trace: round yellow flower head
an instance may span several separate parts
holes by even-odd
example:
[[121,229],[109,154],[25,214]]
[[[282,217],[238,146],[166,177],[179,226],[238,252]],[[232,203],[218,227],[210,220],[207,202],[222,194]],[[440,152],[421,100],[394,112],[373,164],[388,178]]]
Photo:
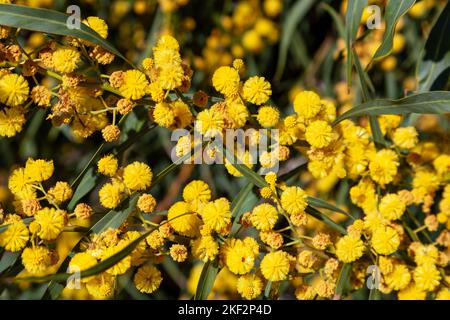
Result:
[[191,237],[198,235],[199,229],[200,224],[201,226],[201,221],[195,213],[192,213],[191,209],[188,203],[181,201],[174,203],[169,209],[168,212],[168,222],[171,227],[177,232],[183,235]]
[[49,198],[57,204],[60,204],[70,199],[71,199],[72,195],[73,195],[73,191],[69,184],[66,182],[59,181],[55,184],[56,185],[48,190],[48,194]]
[[30,182],[42,182],[49,179],[53,175],[54,169],[53,160],[46,161],[46,160],[39,159],[35,160],[30,158],[26,162],[24,174],[28,178]]
[[47,268],[51,266],[52,262],[52,256],[51,251],[47,248],[43,246],[36,246],[32,247],[28,247],[24,249],[21,256],[23,265],[28,272],[33,275],[38,275],[43,273]]
[[395,220],[400,219],[406,209],[406,205],[397,194],[386,194],[381,200],[379,206],[379,210],[382,216],[390,220]]
[[52,57],[53,66],[56,71],[63,73],[69,73],[75,71],[81,61],[81,56],[78,50],[72,47],[60,47],[53,52]]
[[297,114],[307,119],[313,118],[315,116],[321,111],[322,106],[321,97],[314,92],[310,91],[302,91],[295,96],[294,103],[294,109]]
[[272,281],[279,281],[286,280],[290,270],[290,260],[289,256],[286,252],[282,251],[269,252],[271,253],[266,254],[261,262],[260,268],[263,275],[267,280]]
[[29,87],[28,83],[23,76],[15,74],[8,74],[0,77],[0,102],[12,107],[20,105],[26,101],[28,97],[29,93]]
[[107,183],[100,189],[99,194],[99,200],[103,207],[110,209],[116,208],[119,204],[121,200],[121,190],[120,186],[114,183]]
[[194,180],[185,186],[183,190],[183,199],[192,205],[195,211],[198,207],[198,202],[205,203],[211,200],[211,190],[207,183],[201,180]]
[[144,74],[137,70],[127,70],[123,76],[123,82],[119,89],[120,93],[126,98],[136,100],[141,98],[145,95],[147,87],[149,83]]
[[269,106],[263,106],[259,108],[257,116],[257,120],[263,127],[268,128],[273,127],[278,123],[280,116],[279,110],[275,107]]
[[242,240],[233,238],[229,238],[221,248],[221,254],[223,258],[224,263],[232,273],[240,275],[250,272],[253,267],[256,254],[253,248],[247,245]]
[[363,254],[365,249],[363,241],[358,237],[356,237],[351,235],[347,235],[340,238],[336,245],[336,255],[339,260],[345,263],[349,263],[355,261],[360,258]]
[[426,296],[426,291],[423,290],[418,288],[416,284],[412,283],[410,283],[407,287],[402,290],[399,291],[398,295],[398,299],[401,300],[425,300]]
[[390,227],[379,227],[374,231],[372,235],[371,244],[375,251],[380,254],[387,255],[394,253],[397,250],[400,243],[400,238],[396,230]]
[[394,270],[386,275],[384,275],[384,279],[386,284],[390,289],[395,290],[401,290],[407,287],[411,280],[411,274],[408,269],[406,265],[402,264],[397,264],[394,266]]
[[220,232],[226,228],[230,224],[231,220],[231,216],[230,205],[229,201],[225,198],[220,198],[212,202],[209,202],[202,206],[199,212],[205,225],[209,227],[216,232]]
[[192,252],[194,256],[204,262],[211,261],[216,257],[219,252],[219,247],[217,243],[211,235],[207,235],[197,239],[193,241],[192,246]]
[[[68,273],[72,273],[79,272],[86,270],[96,265],[98,260],[91,255],[85,252],[81,252],[76,254],[75,254],[70,261],[68,269]],[[92,279],[94,277],[87,277],[81,279],[81,282],[85,283]]]
[[183,245],[179,244],[175,244],[170,247],[170,255],[174,261],[179,262],[184,262],[187,258],[188,257],[188,253],[187,248]]
[[11,222],[4,222],[9,225],[6,230],[0,233],[0,246],[6,249],[6,250],[16,252],[22,250],[26,245],[29,239],[29,232],[26,226],[22,220]]
[[104,175],[109,176],[111,177],[115,175],[118,169],[118,160],[113,156],[115,155],[106,155],[99,160],[97,164],[98,170],[98,172]]
[[243,98],[249,102],[254,104],[259,105],[266,103],[270,97],[272,93],[271,86],[269,82],[263,77],[254,76],[250,78],[244,83],[243,90]]
[[256,299],[257,297],[261,295],[263,287],[263,282],[261,278],[254,274],[249,274],[239,277],[239,278],[237,282],[237,290],[240,295],[244,298],[248,300]]
[[295,186],[291,186],[286,188],[282,193],[280,199],[282,208],[290,215],[294,214],[298,214],[303,213],[307,205],[307,195],[305,191],[299,187]]
[[155,50],[169,49],[177,51],[181,50],[180,49],[178,41],[173,37],[169,35],[162,35],[158,40]]
[[227,97],[232,97],[237,95],[239,90],[240,79],[239,74],[237,70],[231,67],[224,66],[217,69],[214,73],[212,79],[212,83],[215,89]]
[[39,224],[39,230],[37,234],[41,239],[50,241],[56,239],[60,234],[63,230],[67,223],[68,219],[66,211],[45,207],[37,212],[34,217],[34,221]]
[[256,30],[252,29],[245,32],[242,37],[242,43],[245,49],[249,50],[249,51],[257,53],[261,51],[263,49],[264,45],[262,38]]
[[324,148],[330,145],[333,141],[335,136],[332,128],[327,122],[322,120],[318,120],[311,123],[306,127],[305,137],[307,142],[312,146],[316,148]]
[[369,167],[370,177],[381,186],[384,187],[385,184],[392,182],[397,173],[397,171],[399,164],[398,155],[394,151],[387,149],[379,150],[374,157],[370,159]]
[[418,289],[426,291],[433,291],[440,284],[441,276],[439,271],[436,266],[430,263],[426,263],[415,268],[413,275],[414,280],[416,285]]
[[93,212],[93,211],[92,207],[85,203],[80,203],[75,207],[74,212],[77,218],[81,220],[88,219],[92,216]]
[[112,297],[114,293],[115,277],[112,276],[106,273],[102,273],[93,277],[91,280],[86,283],[86,288],[89,294],[96,299],[107,299]]
[[108,27],[105,21],[102,19],[98,17],[94,16],[91,16],[82,21],[84,22],[83,23],[90,27],[93,30],[97,33],[103,38],[106,39],[108,35]]
[[137,206],[140,210],[146,213],[152,213],[156,206],[156,201],[154,197],[150,194],[142,194],[138,199]]
[[418,141],[418,134],[415,128],[413,127],[408,127],[404,128],[400,128],[396,129],[393,135],[393,141],[396,146],[402,149],[411,149],[415,147],[417,145]]
[[277,209],[273,206],[267,203],[263,203],[255,207],[252,211],[250,218],[252,225],[256,228],[261,231],[268,231],[272,229],[275,225],[278,219],[278,214]]
[[144,163],[136,161],[128,165],[124,168],[123,177],[124,182],[127,188],[131,191],[135,191],[144,190],[150,187],[153,175],[152,171],[148,165]]
[[221,132],[224,127],[224,122],[223,115],[214,112],[209,109],[201,111],[202,112],[198,113],[197,118],[195,124],[195,130],[200,133],[201,133],[206,137],[213,137],[221,134]]
[[[0,110],[0,137],[13,137],[18,133],[22,131],[23,126],[26,122],[25,115],[25,109],[20,107],[15,107],[11,108],[5,108],[2,110]],[[1,94],[0,97],[1,99]]]
[[162,281],[162,276],[160,271],[156,267],[149,265],[145,265],[140,267],[136,273],[134,279],[134,283],[139,291],[148,294],[153,292],[158,289]]

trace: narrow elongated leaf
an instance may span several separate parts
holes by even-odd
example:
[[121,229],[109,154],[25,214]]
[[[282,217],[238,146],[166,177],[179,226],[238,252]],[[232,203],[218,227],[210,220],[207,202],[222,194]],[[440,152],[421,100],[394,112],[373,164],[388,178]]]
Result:
[[347,61],[346,69],[347,71],[347,81],[349,86],[351,85],[352,69],[353,61],[352,63],[353,58],[351,53],[353,45],[356,39],[357,33],[360,23],[362,15],[364,9],[367,5],[368,1],[366,0],[347,0],[347,8],[345,24],[346,35]]
[[281,181],[285,182],[296,176],[298,176],[302,170],[306,168],[307,164],[307,162],[304,163],[300,165],[288,172],[278,177],[277,181]]
[[346,286],[348,284],[351,273],[352,265],[350,264],[344,264],[339,275],[339,276],[336,289],[336,294],[340,296],[343,294]]
[[292,37],[297,26],[301,20],[307,13],[315,2],[314,0],[297,0],[295,4],[290,9],[284,21],[282,28],[282,36],[280,42],[278,58],[277,66],[275,74],[275,79],[280,79],[284,71],[287,59],[288,50],[291,43]]
[[237,231],[239,227],[239,222],[240,218],[245,211],[250,210],[257,203],[258,199],[251,190],[255,186],[251,181],[242,188],[238,194],[233,200],[231,205],[232,209],[232,222],[231,235],[234,235]]
[[265,288],[264,292],[264,296],[263,299],[266,300],[270,299],[270,294],[272,287],[272,281],[268,281]]
[[379,99],[366,102],[353,108],[341,115],[334,121],[334,125],[344,120],[354,117],[373,115],[394,114],[408,114],[412,113],[425,114],[441,114],[450,112],[450,92],[442,91],[435,91],[412,95],[405,98],[396,100],[384,99]]
[[419,83],[419,92],[421,92],[444,89],[450,74],[450,43],[449,39],[450,31],[450,2],[447,3],[433,27],[427,39],[422,55],[422,57],[418,64],[417,71],[417,75]]
[[57,11],[39,8],[8,4],[0,4],[0,25],[47,33],[80,38],[101,46],[126,61],[128,61],[120,52],[93,30],[83,23],[80,23],[80,28],[69,29],[68,24],[69,16],[63,13]]
[[0,262],[0,273],[4,272],[6,270],[12,266],[14,265],[14,264],[20,256],[20,252],[11,252],[5,251],[1,257]]
[[95,169],[91,167],[88,170],[84,175],[75,191],[71,200],[68,205],[68,210],[71,211],[74,209],[79,200],[89,193],[97,184],[98,178],[99,178],[97,174],[95,173]]
[[310,206],[306,206],[308,207],[305,210],[305,212],[317,219],[323,222],[333,229],[341,234],[345,234],[347,233],[344,227],[338,224],[331,219],[327,216],[316,209]]
[[199,280],[197,287],[196,293],[193,300],[207,300],[208,296],[212,289],[217,275],[219,271],[219,267],[217,261],[208,261],[203,267]]
[[336,26],[339,36],[343,39],[347,38],[346,37],[346,32],[343,20],[342,19],[340,14],[332,7],[328,4],[324,2],[324,3],[321,4],[322,8],[328,13],[329,13],[333,20]]
[[393,46],[393,42],[395,31],[396,26],[402,16],[413,6],[416,1],[414,0],[404,0],[400,1],[396,0],[389,0],[386,6],[384,18],[385,22],[385,30],[382,42],[380,46],[377,50],[373,58],[373,60],[379,59],[386,56],[390,54]]
[[353,217],[348,213],[340,208],[321,199],[309,196],[308,195],[307,201],[310,206],[320,208],[326,209],[343,214],[353,219]]

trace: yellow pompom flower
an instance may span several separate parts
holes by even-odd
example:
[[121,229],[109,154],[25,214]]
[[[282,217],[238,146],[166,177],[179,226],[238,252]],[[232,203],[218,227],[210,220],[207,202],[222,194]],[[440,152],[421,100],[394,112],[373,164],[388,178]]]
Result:
[[29,158],[26,163],[25,168],[24,175],[28,178],[30,182],[41,182],[49,179],[53,175],[54,169],[53,160],[48,161],[41,159],[36,160]]
[[278,122],[280,117],[280,113],[278,109],[274,107],[270,106],[263,106],[259,108],[257,116],[257,120],[261,125],[263,127],[267,128],[274,127]]
[[396,129],[394,133],[392,138],[395,145],[400,148],[403,149],[411,149],[415,147],[417,145],[418,141],[418,134],[415,128],[413,127],[406,127],[404,128],[400,128]]
[[243,90],[242,94],[244,99],[254,104],[259,105],[266,103],[270,97],[272,93],[271,86],[269,82],[263,77],[254,76],[250,78],[244,83]]
[[434,264],[426,263],[416,267],[413,273],[413,277],[416,285],[420,290],[428,291],[432,291],[439,285],[441,278],[440,272],[439,271]]
[[249,112],[247,108],[244,104],[240,103],[227,102],[226,115],[226,119],[228,128],[236,129],[241,128],[245,125],[249,116]]
[[14,107],[10,108],[5,108],[2,110],[0,110],[0,137],[13,137],[18,133],[22,131],[23,126],[26,122],[25,115],[25,109],[20,107]]
[[69,184],[66,182],[59,181],[55,184],[56,185],[48,190],[48,194],[49,198],[57,204],[60,204],[68,200],[72,197],[73,193],[73,191]]
[[52,263],[52,256],[51,251],[47,248],[43,246],[36,246],[32,247],[28,247],[24,249],[21,256],[23,265],[28,272],[33,275],[38,275],[43,273]]
[[282,208],[290,215],[295,214],[303,213],[307,205],[307,195],[305,191],[301,188],[296,186],[292,186],[287,188],[282,192],[280,200]]
[[386,284],[390,289],[395,290],[401,290],[407,287],[411,280],[411,275],[406,265],[402,264],[398,264],[394,266],[394,270],[386,275],[384,275],[384,279]]
[[35,199],[35,190],[30,182],[31,182],[29,178],[25,175],[25,169],[23,168],[18,168],[13,171],[9,178],[8,183],[8,187],[11,192],[15,195],[19,197],[22,195],[28,195],[33,194]]
[[193,241],[192,246],[192,254],[197,258],[205,262],[214,260],[217,255],[219,251],[219,247],[217,243],[212,236],[208,235],[199,238]]
[[312,146],[316,148],[323,148],[329,146],[333,141],[335,136],[332,128],[327,122],[322,120],[318,120],[313,122],[306,127],[305,136],[307,142]]
[[27,100],[29,93],[29,87],[28,83],[23,76],[15,74],[8,74],[0,77],[0,101],[6,105],[12,107],[19,106]]
[[98,169],[98,172],[106,176],[110,176],[111,177],[115,175],[118,169],[118,160],[113,156],[115,155],[106,155],[99,160],[97,165]]
[[184,76],[183,69],[181,65],[177,64],[172,64],[164,67],[159,70],[158,80],[162,88],[163,89],[168,90],[172,90],[176,88],[181,86]]
[[225,198],[220,198],[212,202],[209,202],[203,206],[202,206],[200,210],[200,214],[205,225],[215,231],[220,232],[226,228],[230,224],[231,220],[230,202]]
[[169,104],[164,102],[161,102],[156,104],[153,110],[152,117],[153,115],[153,120],[159,125],[163,127],[169,128],[173,126],[175,122],[175,115],[172,109]]
[[150,187],[153,176],[153,174],[150,168],[147,164],[140,162],[136,161],[124,167],[123,178],[124,182],[127,188],[131,191],[135,191],[144,190],[149,187]]
[[231,67],[226,66],[222,66],[215,71],[212,78],[212,83],[215,89],[227,97],[232,97],[237,95],[239,90],[240,79],[239,74],[237,70]]
[[267,203],[263,203],[255,207],[252,211],[250,218],[252,225],[256,228],[261,231],[267,231],[272,230],[276,223],[278,219],[278,214],[277,209],[273,206]]
[[290,267],[290,261],[289,256],[286,252],[282,251],[269,252],[271,253],[266,254],[261,262],[260,268],[263,275],[267,280],[272,281],[279,281],[286,280],[289,273]]
[[313,118],[315,116],[321,111],[322,104],[320,96],[314,92],[310,91],[302,91],[295,96],[294,103],[294,109],[297,114],[307,119]]
[[358,237],[356,237],[351,235],[347,235],[340,238],[336,245],[336,255],[339,260],[345,263],[350,263],[357,260],[363,255],[365,249],[363,241]]
[[386,194],[381,200],[379,206],[379,210],[382,216],[387,219],[392,220],[400,219],[406,209],[406,205],[400,198],[397,194]]
[[221,248],[223,260],[225,264],[232,273],[240,275],[250,272],[254,265],[255,257],[257,254],[252,246],[250,246],[245,242],[239,239],[229,238]]
[[145,293],[149,294],[153,292],[158,289],[162,281],[162,276],[160,271],[156,267],[149,265],[145,265],[140,267],[136,273],[134,277],[134,283],[139,291]]
[[115,277],[112,276],[106,273],[101,273],[101,274],[94,276],[91,280],[86,283],[86,288],[89,294],[95,299],[107,299],[112,297],[114,293]]
[[136,100],[141,98],[145,95],[147,87],[149,83],[144,74],[137,70],[129,70],[125,72],[123,78],[123,82],[119,89],[120,93],[126,98]]
[[103,207],[110,209],[116,208],[120,203],[121,199],[121,190],[120,186],[114,183],[107,183],[100,189],[99,194],[99,200]]
[[22,220],[17,221],[9,222],[7,221],[3,225],[8,225],[6,229],[0,235],[0,246],[4,248],[9,251],[13,251],[14,252],[22,250],[26,245],[29,239],[29,232],[26,226]]
[[187,248],[183,245],[179,244],[175,244],[170,247],[170,255],[174,261],[179,262],[183,262],[187,259],[188,253]]
[[237,282],[237,290],[240,295],[244,298],[248,300],[256,299],[257,297],[261,295],[263,287],[263,282],[261,278],[254,274],[249,274],[239,277],[239,278]]
[[50,241],[56,239],[60,234],[63,230],[67,223],[68,219],[67,215],[65,211],[52,208],[45,207],[37,212],[34,217],[34,221],[39,225],[39,230],[37,234],[41,239]]
[[190,204],[193,210],[198,210],[200,204],[209,202],[211,198],[211,190],[208,185],[208,184],[203,181],[199,180],[195,180],[187,184],[183,190],[183,198],[186,202]]
[[90,27],[93,30],[97,33],[103,38],[106,39],[108,35],[108,27],[105,21],[102,19],[98,17],[94,16],[91,16],[82,21],[84,22],[83,23]]
[[399,162],[397,154],[393,151],[388,149],[384,149],[377,152],[375,156],[370,159],[369,168],[370,175],[373,180],[383,187],[386,184],[392,182],[397,173]]
[[224,121],[223,116],[219,113],[214,112],[209,109],[208,110],[204,110],[197,114],[197,118],[195,124],[195,130],[200,133],[207,137],[213,137],[221,134],[221,132],[224,127]]
[[138,199],[137,206],[140,210],[146,213],[152,213],[156,206],[156,201],[154,197],[150,194],[142,194]]
[[181,201],[174,203],[169,209],[168,212],[168,222],[171,227],[177,232],[181,234],[189,237],[193,237],[198,235],[200,224],[201,226],[201,221],[198,216],[194,213],[192,213],[191,209],[188,203]]
[[75,71],[81,61],[81,56],[78,50],[72,47],[60,47],[53,52],[52,57],[53,66],[56,71],[63,73],[69,73]]
[[374,249],[377,253],[385,255],[389,255],[395,252],[398,248],[400,244],[400,238],[396,230],[390,227],[379,227],[373,232],[371,240],[371,244]]
[[426,292],[423,290],[418,288],[416,284],[411,283],[410,285],[409,285],[404,289],[398,292],[398,299],[401,300],[425,300],[426,296]]

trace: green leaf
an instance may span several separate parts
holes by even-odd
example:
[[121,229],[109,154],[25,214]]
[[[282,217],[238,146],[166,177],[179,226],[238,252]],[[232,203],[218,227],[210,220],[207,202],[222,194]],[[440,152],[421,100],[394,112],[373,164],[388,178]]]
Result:
[[393,42],[395,31],[396,26],[402,16],[413,6],[416,1],[414,0],[404,0],[400,1],[396,0],[389,0],[386,6],[385,11],[384,19],[385,23],[385,30],[382,42],[372,59],[373,60],[379,59],[386,56],[390,54],[393,46]]
[[278,57],[277,66],[275,74],[275,79],[280,79],[284,71],[287,59],[288,51],[289,47],[292,42],[292,37],[295,31],[297,26],[302,19],[312,7],[315,1],[313,0],[298,0],[290,9],[289,7],[288,13],[284,20],[282,27],[282,34],[280,42]]
[[419,92],[423,92],[443,89],[447,83],[450,73],[450,43],[449,39],[450,29],[450,2],[447,2],[445,7],[433,27],[428,37],[417,68],[417,74],[419,85]]
[[4,252],[0,260],[0,273],[4,272],[6,270],[12,266],[14,265],[14,264],[20,256],[20,252],[11,252],[8,251]]
[[308,196],[307,201],[310,206],[325,209],[343,214],[353,219],[354,219],[349,213],[336,206],[325,201],[319,198],[311,197],[313,196]]
[[355,117],[372,115],[395,114],[408,114],[412,113],[425,114],[441,114],[450,112],[450,92],[442,91],[436,91],[412,95],[398,100],[382,99],[378,99],[366,102],[353,108],[341,115],[334,121],[333,126],[344,120]]
[[343,227],[335,222],[327,216],[316,209],[308,205],[306,209],[305,208],[305,212],[317,219],[323,222],[330,227],[341,234],[345,235],[347,233],[344,227]]
[[278,177],[277,181],[281,181],[285,182],[296,176],[298,176],[301,171],[307,167],[307,162],[304,163],[300,165],[288,172]]
[[231,235],[233,235],[237,232],[240,218],[244,212],[251,209],[256,203],[258,199],[252,192],[254,185],[252,182],[248,182],[240,191],[234,199],[231,205],[232,211],[232,222]]
[[263,299],[266,300],[270,299],[270,294],[272,287],[272,281],[268,281],[265,288],[264,292],[264,296]]
[[0,25],[36,31],[45,33],[77,37],[101,46],[131,64],[119,51],[88,26],[83,23],[80,23],[80,29],[69,29],[67,26],[67,21],[69,16],[63,13],[53,10],[8,4],[0,4]]
[[337,295],[342,296],[347,285],[348,285],[351,273],[352,268],[352,264],[344,264],[342,267],[337,283],[336,292]]
[[347,61],[346,69],[347,77],[347,82],[349,86],[351,85],[353,58],[351,53],[352,51],[353,45],[356,39],[358,29],[360,24],[363,11],[366,6],[367,6],[368,0],[347,0],[347,8],[345,24],[346,35]]
[[67,207],[69,211],[72,211],[75,207],[79,200],[81,199],[91,191],[97,184],[97,183],[99,176],[95,173],[95,169],[91,167],[88,170],[83,176],[77,188],[76,188],[72,198]]
[[194,300],[207,300],[208,296],[212,289],[217,275],[219,270],[219,267],[217,261],[208,261],[203,267],[199,280],[194,298]]
[[347,38],[346,37],[346,32],[343,20],[342,19],[340,14],[332,7],[326,3],[324,2],[325,3],[321,3],[322,8],[328,13],[329,13],[333,20],[336,26],[339,36],[343,39]]

